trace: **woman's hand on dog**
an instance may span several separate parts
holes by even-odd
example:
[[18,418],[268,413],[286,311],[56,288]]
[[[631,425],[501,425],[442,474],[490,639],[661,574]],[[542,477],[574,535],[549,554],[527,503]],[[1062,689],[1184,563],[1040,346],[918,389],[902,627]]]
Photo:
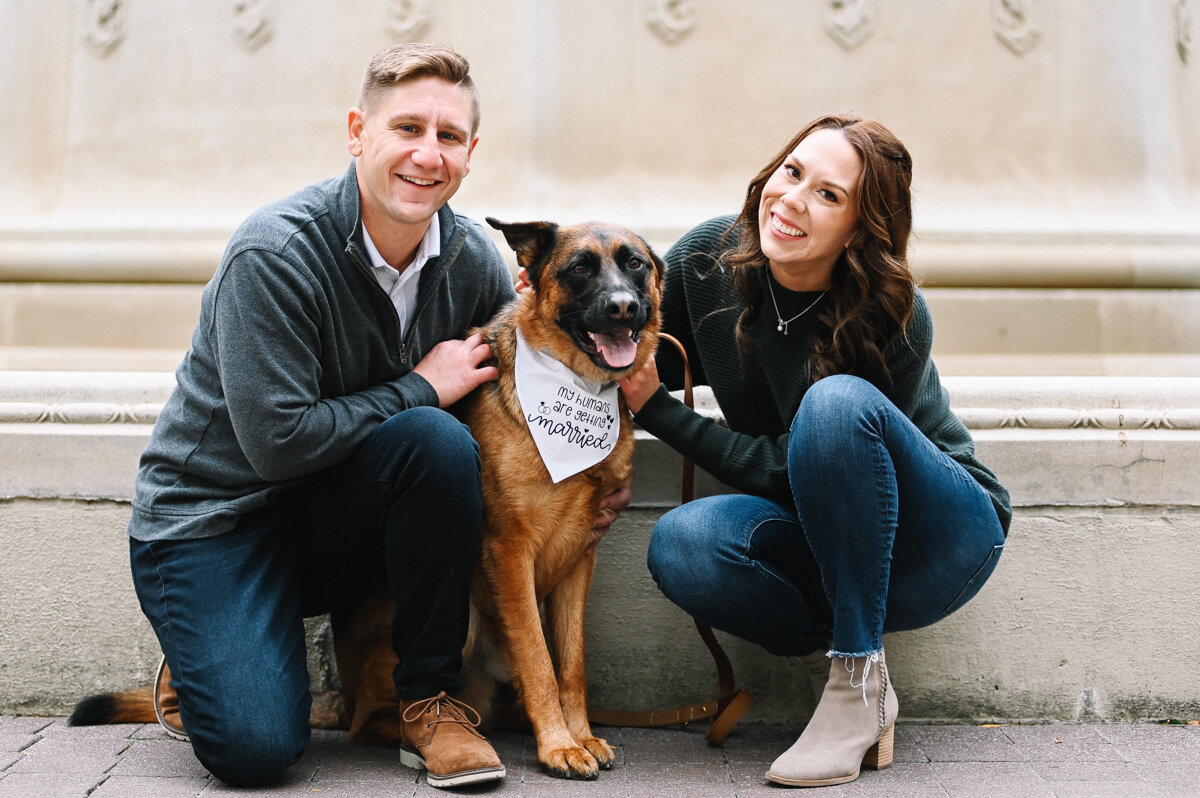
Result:
[[440,407],[445,408],[462,398],[483,383],[497,379],[500,371],[494,366],[482,366],[492,355],[490,345],[484,342],[481,334],[477,333],[464,340],[445,340],[433,347],[413,369],[430,383],[437,393]]
[[639,412],[648,400],[658,389],[661,383],[654,357],[652,355],[642,368],[618,382],[628,408],[635,414]]

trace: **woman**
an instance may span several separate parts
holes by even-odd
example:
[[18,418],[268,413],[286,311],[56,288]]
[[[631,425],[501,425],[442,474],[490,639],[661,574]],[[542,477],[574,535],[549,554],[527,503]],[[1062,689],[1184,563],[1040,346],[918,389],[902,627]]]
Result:
[[907,267],[906,251],[911,225],[911,158],[902,144],[877,121],[829,115],[809,124],[751,181],[741,215],[710,220],[686,234],[669,250],[663,329],[683,341],[697,384],[710,384],[728,427],[697,415],[667,392],[681,384],[680,358],[664,346],[655,362],[621,384],[638,424],[744,495],[720,495],[695,501],[667,512],[656,525],[649,548],[649,567],[662,592],[693,617],[779,654],[803,656],[813,669],[818,705],[801,737],[771,765],[766,778],[784,785],[815,786],[853,781],[861,767],[889,766],[897,709],[884,658],[883,633],[931,625],[972,598],[996,566],[1011,516],[1008,493],[975,455],[970,434],[952,413],[931,358],[931,317]]

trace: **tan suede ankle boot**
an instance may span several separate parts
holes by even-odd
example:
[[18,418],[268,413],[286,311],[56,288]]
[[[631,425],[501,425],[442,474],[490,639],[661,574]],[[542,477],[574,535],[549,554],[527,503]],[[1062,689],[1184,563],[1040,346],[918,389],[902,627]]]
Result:
[[832,657],[829,677],[816,710],[799,739],[773,763],[765,777],[772,782],[792,786],[827,786],[851,781],[858,777],[861,766],[879,770],[892,764],[894,724],[898,714],[898,702],[891,687],[883,652],[866,657]]

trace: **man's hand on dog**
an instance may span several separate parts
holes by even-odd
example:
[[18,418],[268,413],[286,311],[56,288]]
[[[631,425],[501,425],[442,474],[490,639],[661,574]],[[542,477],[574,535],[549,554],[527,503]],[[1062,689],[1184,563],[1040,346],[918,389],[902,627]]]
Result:
[[524,267],[520,267],[518,271],[518,276],[513,288],[519,293],[520,293],[532,287],[532,285],[529,280],[528,270]]
[[480,365],[492,357],[491,347],[484,342],[481,334],[477,333],[464,340],[445,340],[433,347],[413,369],[430,383],[437,393],[440,407],[445,408],[462,398],[484,382],[495,380],[500,376],[497,367]]

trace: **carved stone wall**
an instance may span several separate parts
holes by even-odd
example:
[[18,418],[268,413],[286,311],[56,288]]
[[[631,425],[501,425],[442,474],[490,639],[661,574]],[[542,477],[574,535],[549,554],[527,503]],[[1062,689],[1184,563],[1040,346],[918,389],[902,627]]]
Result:
[[736,209],[747,180],[793,131],[821,112],[855,111],[882,119],[911,147],[915,161],[918,233],[913,262],[939,284],[1076,284],[1094,269],[1127,285],[1143,285],[1147,275],[1176,286],[1200,283],[1200,80],[1194,54],[1195,0],[1149,3],[1030,0],[874,2],[870,0],[763,0],[751,4],[700,0],[615,0],[606,3],[365,0],[347,2],[80,0],[69,3],[7,3],[0,40],[0,279],[204,281],[231,230],[251,209],[346,167],[346,115],[368,56],[397,40],[422,38],[450,43],[470,57],[485,100],[480,144],[457,204],[466,213],[507,218],[608,219],[629,223],[661,245],[708,216]]

